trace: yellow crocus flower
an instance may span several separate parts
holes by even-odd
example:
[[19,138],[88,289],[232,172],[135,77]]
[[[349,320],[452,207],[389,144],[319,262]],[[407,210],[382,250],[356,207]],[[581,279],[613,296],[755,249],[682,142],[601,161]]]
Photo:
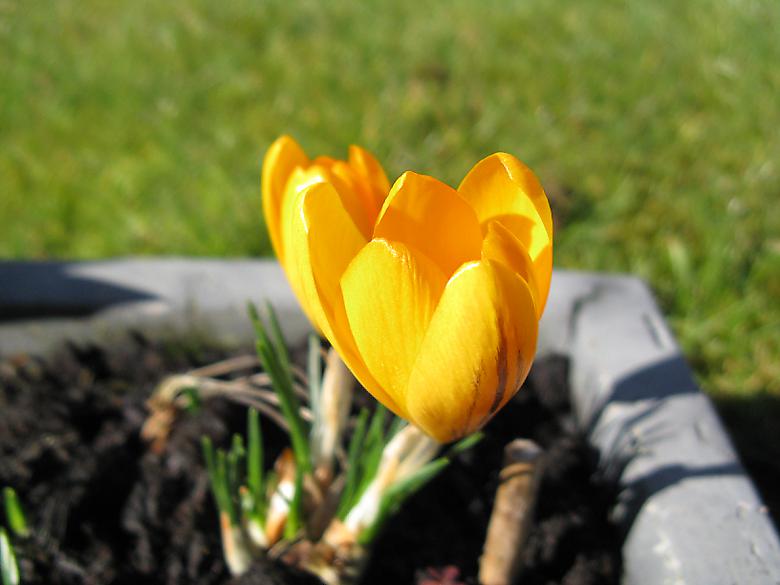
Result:
[[264,212],[273,245],[293,289],[311,321],[332,344],[362,385],[387,407],[441,442],[453,441],[482,427],[516,392],[529,372],[536,348],[538,322],[544,308],[551,280],[553,224],[548,200],[537,178],[522,162],[505,152],[488,156],[473,167],[456,190],[431,177],[408,171],[391,188],[382,167],[369,152],[351,146],[347,162],[323,157],[311,161],[293,139],[284,135],[271,146],[264,160],[262,181]]

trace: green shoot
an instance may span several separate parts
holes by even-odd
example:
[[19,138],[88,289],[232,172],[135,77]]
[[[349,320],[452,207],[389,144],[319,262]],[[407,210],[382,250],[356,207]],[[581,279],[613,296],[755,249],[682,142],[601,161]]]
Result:
[[303,524],[303,474],[300,469],[296,468],[295,485],[294,494],[291,501],[287,519],[285,524],[284,533],[284,538],[291,541],[296,538],[300,529]]
[[361,478],[355,496],[355,501],[359,498],[368,486],[375,476],[380,464],[384,447],[389,439],[384,430],[387,411],[383,406],[379,405],[374,413],[370,425],[366,434],[365,442],[361,459]]
[[358,540],[360,544],[366,545],[372,542],[387,519],[396,512],[407,498],[422,487],[446,467],[449,462],[442,457],[432,461],[408,478],[391,486],[382,497],[376,519],[373,524],[364,530],[359,536]]
[[308,344],[308,354],[307,371],[309,384],[310,406],[314,420],[319,420],[320,396],[322,377],[322,368],[320,352],[321,348],[320,338],[314,333],[309,335]]
[[258,356],[265,370],[271,378],[273,387],[279,399],[281,410],[289,427],[292,446],[297,465],[303,472],[310,473],[312,468],[308,440],[308,429],[300,414],[300,406],[294,390],[292,374],[289,365],[289,358],[278,322],[273,311],[269,306],[270,320],[273,331],[274,339],[272,339],[265,324],[261,319],[255,306],[249,303],[249,312],[257,334],[256,347]]
[[253,511],[262,519],[264,515],[263,471],[264,461],[264,453],[259,418],[259,412],[251,407],[248,411],[247,424],[247,435],[248,447],[246,463],[247,467],[247,485],[253,504]]
[[196,388],[188,387],[183,390],[183,394],[185,395],[187,400],[185,408],[188,413],[192,414],[196,414],[200,410],[201,406],[201,401],[200,397]]
[[275,312],[270,302],[266,301],[266,311],[271,327],[271,332],[276,346],[279,351],[279,357],[284,371],[291,372],[289,354],[287,350],[287,346],[279,323]]
[[[312,456],[319,449],[323,409],[323,365],[320,340],[314,336],[309,337],[308,374],[310,403],[315,422],[312,430],[302,417],[292,367],[279,322],[270,305],[262,318],[255,306],[250,304],[249,311],[256,333],[256,350],[263,368],[269,377],[288,428],[294,463],[294,486],[289,486],[292,461],[285,459],[285,485],[280,487],[277,471],[264,468],[265,456],[259,411],[248,409],[246,436],[234,435],[229,449],[216,449],[209,437],[202,437],[202,448],[214,499],[221,518],[224,554],[234,574],[242,573],[249,550],[242,543],[251,542],[262,548],[274,546],[281,537],[288,547],[298,540],[309,538],[306,531],[309,521],[304,515],[305,483],[313,472]],[[463,440],[449,449],[445,455],[431,461],[440,446],[417,429],[407,428],[404,420],[394,417],[388,422],[388,411],[378,404],[375,410],[361,409],[348,444],[346,461],[335,462],[326,481],[343,481],[343,489],[336,509],[329,508],[315,511],[334,515],[322,519],[328,522],[338,519],[350,526],[358,545],[368,545],[390,516],[415,492],[446,468],[454,456],[473,445],[480,437],[476,435]],[[366,493],[380,470],[388,443],[395,438],[398,442],[387,454],[388,473]],[[274,506],[274,523],[270,528],[267,519],[271,502]],[[197,407],[197,395],[191,395],[190,406]],[[281,504],[279,511],[287,516],[276,516],[276,503]],[[274,499],[278,493],[285,499],[283,504]],[[366,497],[366,506],[354,509]],[[285,517],[283,527],[275,522]],[[343,367],[342,363],[334,362],[336,367]],[[342,373],[337,370],[334,380]]]
[[363,408],[358,417],[355,429],[352,435],[348,449],[348,455],[346,472],[345,485],[341,498],[337,512],[337,517],[343,521],[350,509],[354,506],[358,489],[360,482],[360,461],[361,451],[365,437],[369,413],[367,409]]
[[226,514],[230,519],[232,525],[237,525],[238,521],[237,513],[234,505],[229,478],[228,469],[228,457],[224,450],[218,449],[216,452],[216,468],[217,480],[220,486],[220,490],[223,494],[223,501],[224,509],[221,511]]
[[231,449],[227,455],[227,475],[228,485],[231,494],[237,494],[241,483],[241,466],[242,460],[245,456],[245,451],[243,443],[243,438],[238,434],[233,434]]
[[216,476],[216,468],[213,444],[209,436],[201,436],[201,444],[203,456],[212,489],[212,492],[215,498],[215,502],[220,511],[222,511],[222,502]]
[[451,460],[457,455],[470,449],[478,444],[484,438],[484,434],[482,431],[478,431],[462,439],[450,447],[444,457]]
[[374,523],[360,534],[358,540],[362,544],[367,545],[374,539],[385,522],[391,515],[395,514],[406,499],[420,489],[449,465],[455,456],[472,447],[482,440],[483,435],[480,431],[461,440],[450,448],[446,454],[430,462],[408,477],[394,484],[386,491],[381,500],[378,514]]
[[16,493],[14,489],[10,487],[5,487],[3,491],[5,513],[8,524],[13,533],[22,538],[29,536],[29,529],[27,523],[26,518]]
[[234,526],[238,520],[228,482],[227,473],[227,466],[225,452],[221,450],[215,450],[211,439],[204,435],[201,440],[203,454],[207,469],[216,505],[221,515],[225,514]]
[[0,526],[0,575],[2,579],[2,585],[18,585],[20,581],[18,566],[14,550],[9,537],[5,529]]

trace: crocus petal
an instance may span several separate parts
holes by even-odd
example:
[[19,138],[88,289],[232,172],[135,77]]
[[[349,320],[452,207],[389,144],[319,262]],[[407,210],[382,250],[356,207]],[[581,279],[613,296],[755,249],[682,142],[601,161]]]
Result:
[[272,244],[279,260],[283,258],[283,253],[281,229],[281,213],[287,182],[294,169],[308,165],[308,158],[295,140],[288,136],[282,136],[275,141],[268,150],[263,160],[261,185],[263,201],[263,210]]
[[377,239],[365,246],[350,265],[342,279],[345,307],[357,347],[366,365],[384,390],[394,398],[397,404],[403,405],[409,377],[430,320],[446,282],[445,276],[436,265],[422,254],[401,243]]
[[372,217],[372,221],[375,222],[379,212],[390,189],[390,184],[386,175],[381,165],[371,153],[364,149],[358,146],[353,145],[349,147],[348,160],[348,164],[353,170],[363,181],[367,187],[367,191],[370,195],[371,207],[373,211]]
[[[301,231],[301,223],[303,219],[301,208],[303,200],[300,196],[310,185],[326,183],[327,179],[320,167],[311,166],[307,168],[299,167],[295,168],[288,180],[282,202],[280,228],[282,254],[278,255],[280,262],[284,268],[289,282],[294,292],[304,305],[303,281],[299,268],[300,261],[298,254],[300,250],[300,243],[305,241],[305,230]],[[312,312],[307,309],[307,315],[312,320]],[[315,319],[314,324],[319,327],[319,323]],[[296,238],[299,242],[296,248]]]
[[367,240],[370,238],[373,228],[375,213],[373,209],[373,201],[369,199],[370,195],[361,181],[348,164],[342,161],[335,161],[330,168],[331,181],[339,193],[343,205],[353,219],[355,224]]
[[447,442],[469,434],[485,423],[517,390],[527,375],[535,352],[538,324],[533,300],[528,284],[514,272],[498,262],[481,261],[465,265],[449,281],[431,321],[411,375],[406,396],[406,405],[410,420],[439,441]]
[[518,215],[507,215],[505,216],[497,216],[488,221],[486,225],[494,222],[506,227],[527,251],[532,261],[535,278],[540,294],[538,300],[538,306],[541,312],[545,307],[552,277],[552,242],[547,240],[543,226],[530,220],[526,217]]
[[553,238],[553,224],[548,200],[540,183],[531,170],[514,156],[504,153],[496,153],[485,158],[475,165],[463,180],[458,188],[458,192],[473,205],[481,223],[492,217],[513,214],[524,216],[541,222],[549,239]]
[[532,261],[526,249],[510,230],[498,221],[491,220],[486,223],[486,233],[482,246],[482,258],[496,261],[502,263],[523,278],[529,285],[536,309],[537,318],[541,317],[543,310],[541,300],[545,298],[547,293],[536,280],[536,272]]
[[290,225],[290,258],[295,260],[295,267],[285,266],[288,278],[293,271],[299,283],[297,294],[310,319],[331,342],[357,379],[375,396],[397,414],[402,411],[376,381],[358,352],[350,329],[345,310],[340,281],[349,264],[365,245],[366,241],[346,211],[340,204],[341,199],[333,186],[328,183],[314,183],[299,193]]
[[472,208],[454,189],[431,177],[407,171],[397,180],[386,199],[374,232],[374,238],[384,238],[405,243],[420,251],[434,261],[449,278],[463,263],[479,259],[482,237],[477,216]]
[[364,189],[361,180],[346,162],[327,156],[319,156],[312,161],[309,169],[315,170],[334,186],[340,197],[341,203],[350,215],[354,223],[367,239],[370,237],[373,227],[375,213],[370,209],[372,204],[365,202]]
[[526,249],[533,262],[538,289],[544,294],[539,295],[539,309],[544,310],[552,272],[553,225],[549,203],[540,183],[531,170],[515,157],[505,153],[496,153],[477,163],[462,181],[457,191],[474,207],[484,230],[488,221],[495,220],[507,227]]

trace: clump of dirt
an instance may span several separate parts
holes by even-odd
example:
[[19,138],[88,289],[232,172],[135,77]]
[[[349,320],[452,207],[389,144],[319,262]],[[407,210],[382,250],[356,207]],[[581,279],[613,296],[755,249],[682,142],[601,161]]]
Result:
[[[219,351],[165,347],[140,338],[120,348],[71,347],[45,362],[25,355],[0,361],[0,484],[15,487],[28,513],[34,536],[16,543],[24,584],[276,584],[319,583],[315,578],[294,572],[270,560],[259,560],[251,572],[239,579],[231,579],[222,560],[217,519],[201,458],[199,438],[206,433],[217,444],[226,444],[232,432],[244,432],[245,408],[223,400],[208,401],[197,413],[179,416],[163,451],[155,453],[140,439],[140,429],[148,414],[144,403],[157,383],[168,373],[181,372],[227,357]],[[490,512],[504,445],[518,435],[534,439],[546,449],[548,456],[534,527],[524,553],[523,583],[617,583],[620,575],[619,538],[606,516],[613,492],[593,480],[593,456],[573,429],[568,411],[565,360],[538,362],[526,389],[489,425],[486,439],[408,502],[403,511],[388,524],[378,543],[363,582],[372,584],[430,582],[430,575],[447,574],[451,582],[475,583],[478,559]],[[270,423],[262,427],[270,457],[288,443],[286,437]]]

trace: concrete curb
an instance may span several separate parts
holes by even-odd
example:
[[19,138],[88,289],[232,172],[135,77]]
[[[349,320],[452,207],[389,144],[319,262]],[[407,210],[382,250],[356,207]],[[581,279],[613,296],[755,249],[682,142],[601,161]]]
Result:
[[556,272],[552,286],[552,297],[543,318],[539,351],[563,353],[571,357],[570,381],[578,424],[600,454],[601,470],[622,489],[614,514],[627,533],[623,548],[625,584],[717,584],[780,583],[780,543],[765,507],[742,466],[710,400],[699,389],[645,282],[632,277]]
[[[625,530],[623,582],[631,585],[780,583],[780,542],[761,499],[743,469],[709,399],[700,392],[646,284],[631,277],[556,271],[540,333],[539,354],[560,353],[570,356],[572,396],[578,423],[600,455],[601,471],[619,484],[622,492],[613,512]],[[276,307],[290,342],[301,341],[309,329],[276,262],[243,260],[131,259],[101,262],[61,263],[0,262],[0,356],[21,352],[46,353],[66,341],[105,342],[119,339],[129,329],[142,330],[148,334],[203,336],[216,343],[231,345],[251,342],[251,330],[246,317],[246,300],[268,300]]]
[[215,344],[230,346],[250,343],[253,331],[248,319],[247,301],[273,303],[290,341],[301,340],[311,330],[296,301],[278,264],[272,261],[230,260],[130,259],[89,262],[0,262],[0,356],[23,352],[45,353],[67,341],[79,343],[118,341],[132,329],[159,336],[205,336]]

